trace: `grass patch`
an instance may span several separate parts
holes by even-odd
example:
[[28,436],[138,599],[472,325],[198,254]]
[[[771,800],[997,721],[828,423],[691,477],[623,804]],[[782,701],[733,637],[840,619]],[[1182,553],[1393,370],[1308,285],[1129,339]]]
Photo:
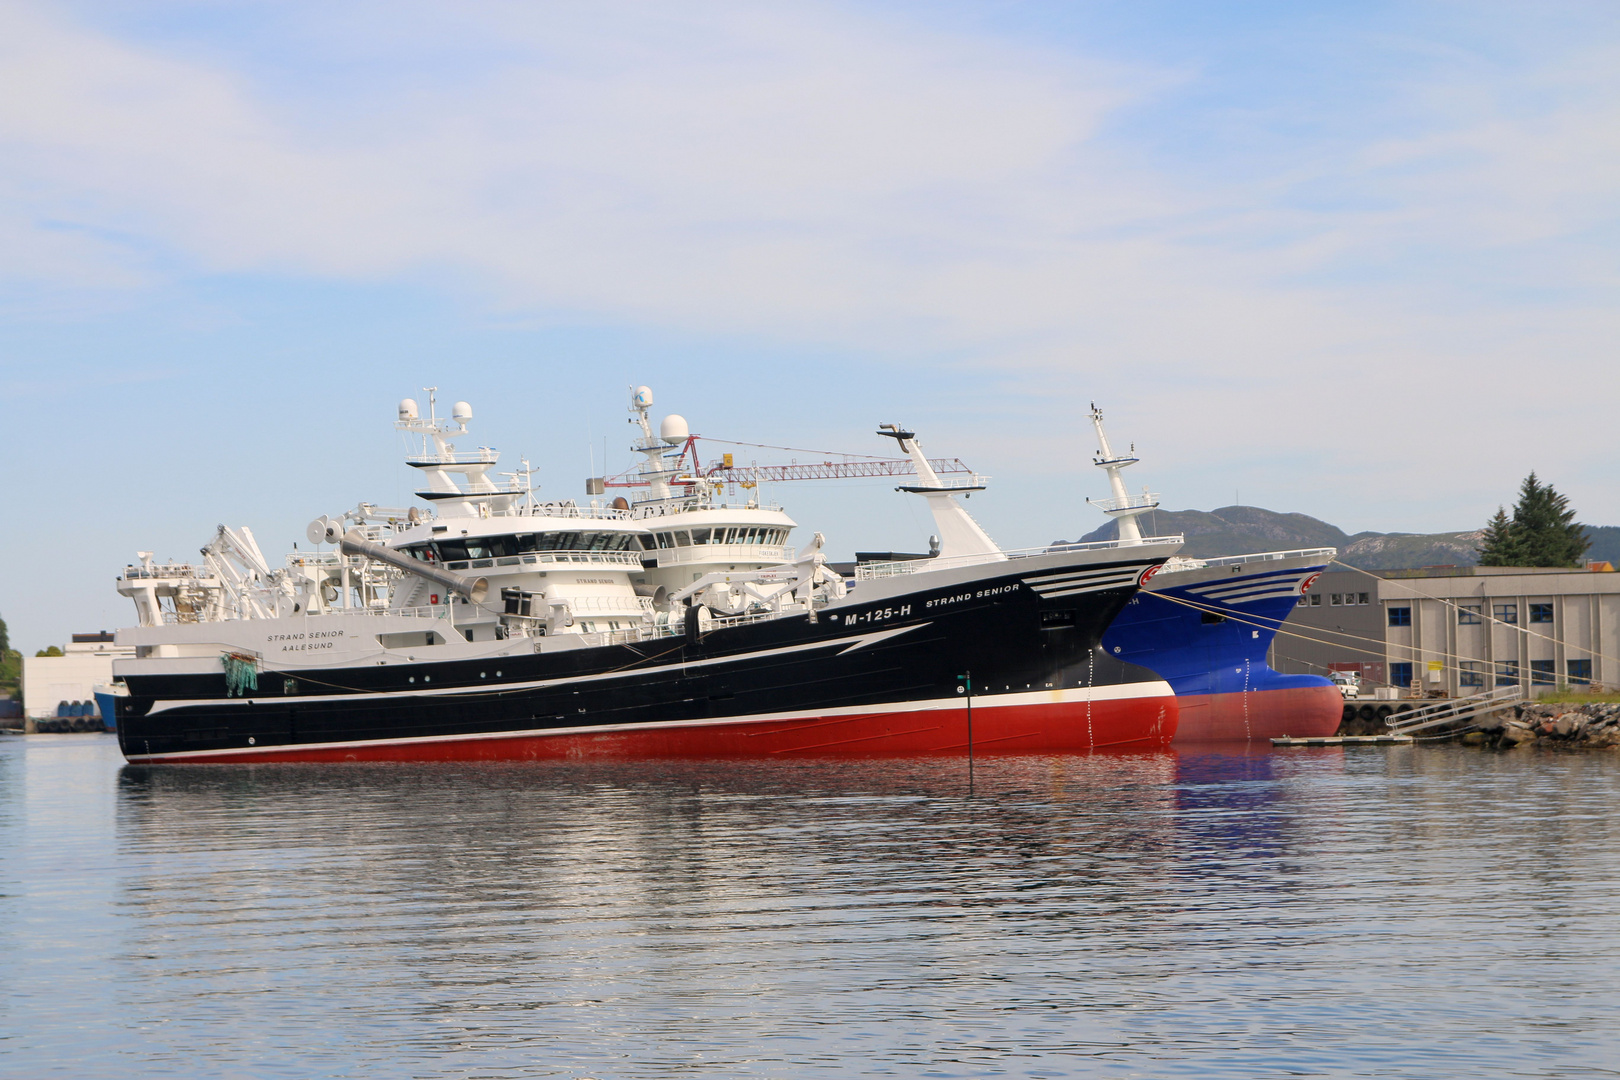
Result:
[[1536,694],[1534,700],[1540,703],[1563,704],[1620,703],[1620,692],[1610,692],[1603,690],[1596,692],[1561,687],[1553,690],[1547,690]]

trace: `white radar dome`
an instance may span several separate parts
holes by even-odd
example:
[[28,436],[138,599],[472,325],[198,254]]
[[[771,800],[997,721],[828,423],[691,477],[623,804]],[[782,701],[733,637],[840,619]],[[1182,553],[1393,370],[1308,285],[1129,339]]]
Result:
[[398,413],[400,421],[408,421],[417,419],[419,414],[417,402],[413,399],[407,398],[399,402]]
[[650,408],[653,403],[653,394],[650,388],[643,385],[635,388],[632,395],[631,408],[640,409]]
[[470,404],[464,401],[457,401],[452,408],[452,419],[459,423],[463,424],[472,418],[472,410]]
[[660,426],[660,436],[667,444],[675,445],[685,442],[689,435],[689,427],[685,418],[677,414],[672,414],[664,418]]

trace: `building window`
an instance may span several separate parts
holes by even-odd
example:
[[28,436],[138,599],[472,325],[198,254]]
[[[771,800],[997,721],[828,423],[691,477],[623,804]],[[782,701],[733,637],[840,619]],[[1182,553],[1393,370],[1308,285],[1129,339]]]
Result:
[[1553,685],[1555,681],[1555,660],[1530,660],[1531,680],[1533,685]]
[[1591,680],[1591,659],[1572,659],[1567,661],[1567,673],[1570,682],[1576,684],[1589,684]]
[[1411,625],[1411,608],[1407,606],[1393,607],[1388,608],[1388,625],[1392,627],[1407,627]]
[[1529,622],[1534,623],[1553,623],[1553,605],[1549,603],[1530,603],[1529,608]]
[[1477,625],[1482,623],[1482,605],[1459,605],[1458,610],[1458,625]]
[[1390,681],[1395,687],[1406,688],[1411,686],[1413,675],[1413,664],[1409,662],[1390,663]]
[[1484,688],[1485,664],[1475,661],[1464,661],[1459,664],[1459,687]]
[[1493,613],[1497,621],[1508,624],[1518,624],[1517,604],[1496,604],[1493,609]]
[[1495,666],[1495,685],[1499,687],[1518,685],[1520,679],[1518,661],[1498,661]]
[[1312,606],[1320,606],[1322,598],[1320,594],[1315,594],[1310,597],[1310,602]]
[[1370,602],[1370,594],[1364,592],[1359,594],[1358,603],[1361,605],[1368,605]]
[[1343,602],[1342,594],[1336,593],[1331,595],[1331,606],[1340,606]]

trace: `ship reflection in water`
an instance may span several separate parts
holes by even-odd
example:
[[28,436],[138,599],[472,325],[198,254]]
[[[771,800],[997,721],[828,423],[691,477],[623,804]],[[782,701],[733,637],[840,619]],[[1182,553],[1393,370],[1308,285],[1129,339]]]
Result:
[[[1613,885],[1620,863],[1613,820],[1620,769],[1611,757],[1485,755],[1457,748],[1376,747],[1277,753],[1246,747],[1135,754],[980,759],[969,787],[964,760],[601,762],[424,766],[121,768],[111,740],[67,737],[0,743],[0,840],[6,848],[0,963],[10,1037],[0,1041],[0,1075],[130,1075],[697,1076],[1000,1075],[1501,1075],[1600,1072],[1616,1057]],[[1522,913],[1512,935],[1483,934],[1474,912],[1500,915],[1505,904]]]

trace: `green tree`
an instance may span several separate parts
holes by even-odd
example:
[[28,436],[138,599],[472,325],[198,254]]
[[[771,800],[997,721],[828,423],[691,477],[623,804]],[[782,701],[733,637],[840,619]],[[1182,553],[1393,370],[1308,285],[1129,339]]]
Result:
[[0,695],[15,695],[20,687],[21,655],[10,649],[8,629],[3,619],[0,619]]
[[62,649],[54,645],[36,652],[36,657],[60,657],[64,655]]
[[1512,523],[1501,506],[1485,528],[1485,535],[1478,549],[1480,565],[1488,566],[1521,566],[1519,547]]
[[1576,511],[1569,506],[1567,497],[1559,493],[1550,485],[1541,483],[1533,471],[1521,484],[1519,498],[1510,521],[1502,507],[1487,525],[1479,550],[1481,566],[1577,567],[1590,544],[1584,526],[1575,522]]

